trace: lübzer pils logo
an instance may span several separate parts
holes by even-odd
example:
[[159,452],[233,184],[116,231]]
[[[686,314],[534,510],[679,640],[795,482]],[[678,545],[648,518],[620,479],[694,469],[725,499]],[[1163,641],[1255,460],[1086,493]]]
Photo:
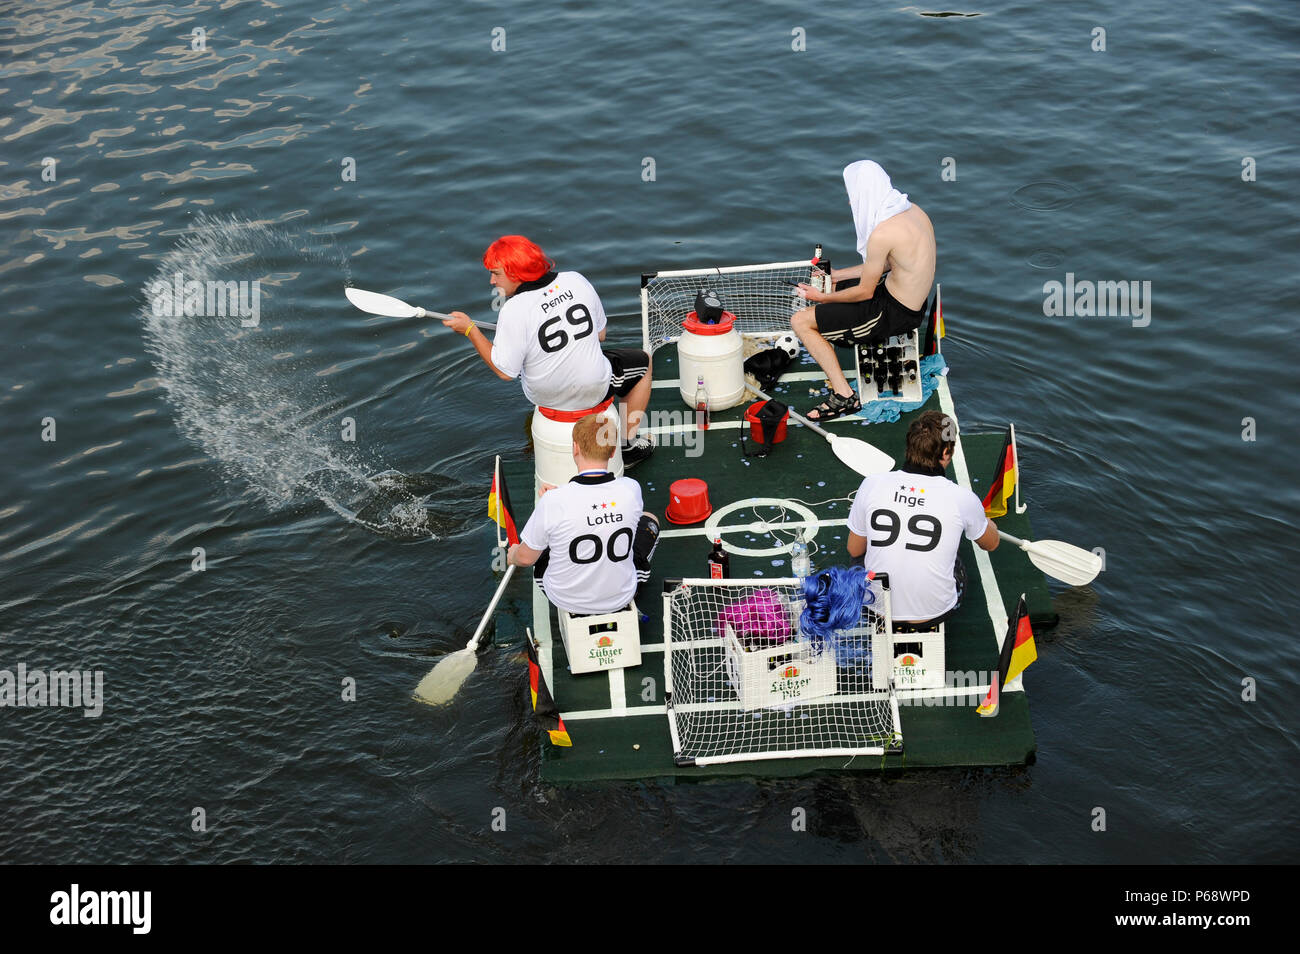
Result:
[[622,648],[615,646],[613,638],[608,635],[602,635],[597,640],[594,647],[589,650],[588,658],[597,661],[602,665],[612,664],[616,658],[622,654]]

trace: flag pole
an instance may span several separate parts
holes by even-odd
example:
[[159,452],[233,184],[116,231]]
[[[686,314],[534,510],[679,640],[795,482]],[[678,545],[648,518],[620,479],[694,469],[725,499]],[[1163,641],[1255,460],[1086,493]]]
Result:
[[[500,476],[500,455],[495,455],[493,487],[498,495],[494,505],[497,511],[491,514],[494,523],[498,549],[505,547],[507,542],[502,535],[504,528],[504,508],[501,503],[500,494],[501,481]],[[502,519],[497,519],[500,513]]]
[[1012,452],[1016,468],[1015,495],[1015,514],[1023,514],[1027,509],[1027,504],[1021,505],[1019,491],[1023,473],[1022,462],[1017,447],[1014,426],[1014,422],[1009,422]]
[[[1013,650],[1018,637],[1019,619],[1019,610],[1021,606],[1025,607],[1026,615],[1028,615],[1028,608],[1025,602],[1026,594],[1022,592],[1017,603],[1016,631],[1009,632],[1007,638],[1012,644]],[[1021,690],[1023,670],[1009,680],[1003,679],[1003,689],[1008,692]],[[1008,652],[1006,658],[1009,664],[1012,656]]]
[[936,322],[934,331],[935,337],[935,354],[941,354],[942,327],[941,284],[936,283]]

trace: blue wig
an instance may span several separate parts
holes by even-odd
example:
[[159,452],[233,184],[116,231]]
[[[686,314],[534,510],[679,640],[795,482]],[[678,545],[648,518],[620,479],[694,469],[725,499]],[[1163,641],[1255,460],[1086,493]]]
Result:
[[812,645],[814,653],[819,653],[828,645],[834,650],[838,666],[851,666],[867,659],[869,650],[868,636],[846,632],[859,627],[864,604],[874,603],[865,568],[858,564],[850,567],[831,567],[804,579],[802,583],[805,607],[800,617],[800,630]]

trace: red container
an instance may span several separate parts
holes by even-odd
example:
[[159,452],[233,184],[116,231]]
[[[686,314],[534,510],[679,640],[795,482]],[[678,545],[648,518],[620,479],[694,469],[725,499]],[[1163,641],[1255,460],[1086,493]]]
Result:
[[675,524],[689,524],[702,521],[710,515],[712,508],[709,502],[706,482],[697,478],[685,478],[673,482],[670,486],[670,502],[665,512],[666,519]]
[[[757,443],[764,443],[763,427],[757,416],[768,401],[761,401],[750,405],[745,411],[744,420],[749,423],[751,439]],[[776,427],[772,442],[774,444],[782,442],[786,436],[787,424],[789,417],[788,408],[781,420]]]

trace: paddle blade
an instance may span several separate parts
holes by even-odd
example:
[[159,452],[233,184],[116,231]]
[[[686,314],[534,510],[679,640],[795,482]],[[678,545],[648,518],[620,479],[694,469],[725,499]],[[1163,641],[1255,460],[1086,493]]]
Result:
[[350,287],[344,289],[346,296],[351,303],[360,310],[373,314],[399,318],[406,318],[415,317],[417,313],[416,308],[394,297]]
[[1073,586],[1083,586],[1093,581],[1102,568],[1102,559],[1099,555],[1064,542],[1048,540],[1027,543],[1024,548],[1032,563],[1046,574]]
[[477,658],[475,650],[466,647],[444,657],[421,681],[414,691],[413,697],[418,701],[432,705],[443,705],[452,700],[464,682],[475,669]]
[[895,465],[893,458],[866,442],[858,439],[846,438],[835,435],[827,435],[833,451],[841,461],[862,476],[868,476],[893,470]]

